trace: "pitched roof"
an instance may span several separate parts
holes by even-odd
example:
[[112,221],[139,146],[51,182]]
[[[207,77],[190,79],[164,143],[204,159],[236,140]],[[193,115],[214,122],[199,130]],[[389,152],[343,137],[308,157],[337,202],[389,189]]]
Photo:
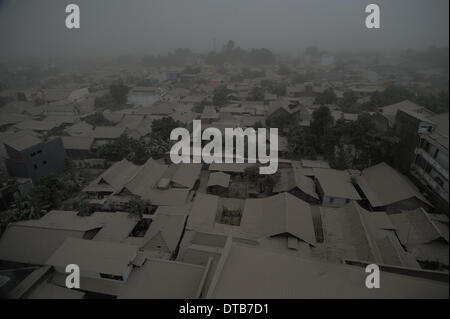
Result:
[[57,248],[69,237],[76,237],[80,238],[84,236],[84,231],[70,230],[56,229],[33,227],[11,224],[8,227],[0,240],[0,260],[32,264],[44,265],[46,261]]
[[22,151],[27,149],[42,142],[40,139],[30,134],[17,134],[19,135],[8,136],[7,138],[8,140],[3,143],[18,151]]
[[124,212],[106,213],[96,212],[91,216],[95,219],[97,214],[103,219],[103,223],[102,227],[92,240],[98,241],[117,242],[121,242],[126,239],[138,222],[139,220],[135,217],[129,215],[131,214]]
[[359,200],[361,199],[358,193],[351,182],[351,177],[347,171],[341,171],[333,169],[314,168],[314,173],[315,177],[318,181],[325,195],[332,197]]
[[213,171],[231,172],[236,173],[243,173],[247,167],[251,166],[253,164],[243,163],[216,163],[214,162],[209,165],[208,171]]
[[399,110],[406,111],[415,112],[416,114],[424,112],[426,112],[426,109],[422,106],[416,104],[408,100],[404,100],[404,101],[383,107],[380,109],[380,113],[388,119],[390,125],[393,126],[397,113]]
[[71,136],[85,137],[89,137],[93,136],[93,126],[85,122],[79,122],[63,130]]
[[82,190],[85,192],[97,192],[101,191],[114,192],[120,192],[124,186],[136,173],[140,168],[127,160],[123,158],[123,160],[115,163],[104,172],[87,186]]
[[301,166],[305,168],[330,168],[329,164],[327,162],[318,160],[301,160]]
[[372,207],[379,207],[389,205],[404,200],[415,197],[427,204],[429,203],[407,177],[403,175],[385,163],[383,161],[382,163],[375,165],[364,170],[363,171],[361,176],[356,176],[356,182],[363,192],[369,201]]
[[118,127],[97,126],[93,131],[93,135],[95,139],[114,139],[118,138],[125,132],[125,128],[119,127]]
[[188,189],[168,189],[164,190],[156,189],[149,189],[149,190],[144,197],[144,199],[150,200],[153,205],[160,206],[181,206],[187,203],[190,192]]
[[52,255],[47,261],[46,264],[51,266],[58,267],[65,269],[68,264],[77,264],[82,271],[89,273],[100,273],[119,276],[123,276],[125,271],[137,254],[138,247],[136,246],[122,244],[72,238],[67,238],[64,242]]
[[139,127],[143,121],[144,120],[144,116],[142,115],[125,115],[116,126],[118,127],[131,129]]
[[433,215],[427,213],[421,208],[410,211],[403,211],[400,213],[390,214],[389,217],[396,228],[396,232],[399,239],[402,244],[417,260],[422,261],[438,262],[445,265],[449,266],[449,232],[448,219],[445,223],[439,218],[433,217]]
[[24,130],[43,131],[49,131],[59,126],[61,124],[59,124],[54,121],[50,120],[37,121],[35,120],[27,120],[14,125],[18,129]]
[[221,186],[228,189],[230,180],[230,175],[222,172],[213,172],[215,173],[211,173],[207,184],[207,187],[214,186]]
[[110,110],[104,110],[102,114],[107,120],[113,123],[117,123],[120,122],[125,115],[121,112],[116,112],[118,111],[113,112]]
[[166,170],[168,166],[160,163],[150,158],[146,163],[141,166],[129,176],[129,179],[122,186],[135,195],[145,196],[150,188],[154,188],[163,175]]
[[400,213],[389,214],[389,218],[396,227],[396,231],[401,242],[404,246],[410,245],[427,243],[435,240],[441,238],[448,242],[448,225],[447,228],[447,234],[441,232],[441,230],[435,224],[439,222],[433,222],[430,217],[422,207],[411,211],[403,211]]
[[280,194],[262,199],[247,199],[245,205],[241,221],[241,231],[258,236],[269,237],[279,235],[288,234],[306,242],[312,245],[316,244],[315,234],[311,212],[311,208],[309,204],[298,198],[288,193],[280,193]]
[[14,225],[19,226],[35,227],[40,228],[53,229],[84,232],[95,228],[99,228],[103,226],[105,218],[101,213],[96,213],[90,216],[84,217],[77,216],[78,212],[74,211],[70,211],[52,210],[39,219],[33,220],[22,221],[14,223]]
[[152,217],[152,222],[144,237],[142,240],[141,248],[146,249],[150,249],[146,246],[157,236],[160,235],[171,252],[175,251],[181,238],[183,232],[186,219],[188,215],[176,214],[167,214],[160,213]]
[[91,137],[87,137],[69,136],[62,136],[61,138],[65,149],[68,150],[76,150],[89,151],[94,141],[95,140]]
[[130,217],[128,213],[116,212],[117,213],[100,212],[96,212],[89,216],[84,217],[78,216],[76,211],[61,211],[53,210],[46,214],[38,220],[30,220],[18,222],[10,225],[0,241],[0,259],[35,264],[43,264],[50,256],[63,242],[68,237],[82,238],[86,231],[97,229],[101,229],[92,240],[115,242],[120,242],[126,238],[138,221],[134,218]]
[[356,203],[352,202],[340,208],[331,208],[321,207],[321,217],[323,228],[324,238],[324,242],[328,255],[332,256],[340,260],[344,258],[368,261],[375,261],[375,257],[370,244],[368,236],[361,219],[360,208]]
[[213,228],[218,210],[219,197],[217,196],[206,194],[201,193],[197,193],[197,194],[190,211],[186,227],[187,229],[196,230],[208,230]]
[[187,164],[176,164],[177,169],[171,180],[174,184],[191,189],[194,187],[195,182],[199,179],[202,167],[202,164],[197,164],[193,163]]
[[278,182],[275,186],[273,190],[274,193],[289,191],[293,190],[296,187],[303,192],[308,195],[316,199],[320,199],[315,189],[315,185],[314,181],[310,178],[302,174],[300,169],[294,165],[292,168],[280,169],[280,178]]

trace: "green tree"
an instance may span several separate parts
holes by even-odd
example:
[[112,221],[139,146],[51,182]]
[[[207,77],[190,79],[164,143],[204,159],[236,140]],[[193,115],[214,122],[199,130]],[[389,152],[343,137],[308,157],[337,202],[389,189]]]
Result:
[[259,174],[259,168],[257,165],[253,165],[248,167],[245,169],[245,174],[247,175],[250,182],[255,183],[258,181],[260,175]]
[[304,128],[301,127],[296,123],[290,127],[288,135],[288,144],[290,155],[295,158],[313,159],[314,160],[317,156],[317,152],[316,148],[317,144],[317,139],[315,135],[311,134],[311,129],[306,127]]
[[311,121],[310,126],[311,133],[316,136],[319,144],[319,149],[322,149],[324,145],[325,139],[328,133],[334,125],[334,120],[328,107],[322,106],[313,112]]
[[264,186],[264,191],[269,192],[267,193],[272,193],[274,187],[279,180],[280,179],[280,175],[279,171],[278,171],[273,174],[269,174],[265,175],[264,176],[262,179],[262,183]]
[[93,212],[92,206],[86,201],[81,201],[78,205],[78,211],[77,215],[81,217],[85,217],[90,216]]
[[95,98],[94,103],[95,108],[100,109],[115,109],[117,108],[116,103],[117,105],[117,102],[112,96],[110,93],[107,93],[103,95]]
[[127,95],[130,89],[130,88],[122,84],[111,84],[109,88],[110,94],[114,100],[117,104],[124,104],[127,100]]
[[135,217],[139,219],[140,221],[143,217],[143,215],[148,213],[149,207],[151,207],[151,203],[148,201],[143,200],[140,198],[136,197],[136,198],[131,199],[128,204],[128,212],[130,217]]
[[152,138],[155,137],[159,137],[165,140],[169,140],[172,130],[178,127],[183,127],[183,124],[179,121],[174,120],[172,117],[164,117],[160,119],[153,120],[152,125]]
[[139,165],[143,164],[150,158],[150,154],[147,145],[143,141],[134,139],[129,137],[123,134],[122,136],[110,143],[100,146],[97,150],[97,157],[112,161],[117,161],[121,160],[125,158],[135,164]]
[[344,147],[340,146],[340,148],[338,145],[337,153],[336,151],[334,157],[330,163],[331,167],[335,169],[342,170],[344,170],[348,168],[347,160],[347,156]]
[[331,104],[335,103],[337,99],[333,89],[332,88],[328,88],[323,92],[317,95],[315,99],[314,104],[321,105],[327,104]]

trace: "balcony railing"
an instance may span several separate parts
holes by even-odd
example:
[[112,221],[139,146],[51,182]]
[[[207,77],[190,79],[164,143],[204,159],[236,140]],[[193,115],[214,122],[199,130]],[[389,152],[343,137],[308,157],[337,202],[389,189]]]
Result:
[[412,172],[419,178],[425,182],[424,184],[427,184],[431,189],[448,203],[449,201],[449,193],[442,187],[427,173],[420,167],[417,165],[413,164],[412,167]]
[[448,170],[442,167],[439,162],[438,162],[429,154],[423,149],[421,148],[416,148],[415,150],[415,154],[420,155],[437,171],[447,180],[449,180],[449,175]]

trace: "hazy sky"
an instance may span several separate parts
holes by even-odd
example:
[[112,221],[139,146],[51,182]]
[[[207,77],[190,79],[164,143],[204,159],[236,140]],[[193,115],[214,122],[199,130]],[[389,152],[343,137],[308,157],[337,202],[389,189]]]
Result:
[[[327,49],[351,49],[366,50],[418,48],[432,45],[448,47],[449,35],[449,0],[443,0],[289,0],[72,0],[0,0],[0,57],[55,56],[72,56],[135,53],[163,53],[178,47],[187,47],[199,52],[212,50],[214,37],[218,49],[230,38],[243,48],[266,47],[277,52],[295,52],[309,45],[315,45]],[[81,29],[68,31],[65,26],[65,6],[71,3],[79,4],[81,13]],[[365,6],[371,3],[377,3],[381,9],[381,29],[366,29],[364,21],[366,17]]]

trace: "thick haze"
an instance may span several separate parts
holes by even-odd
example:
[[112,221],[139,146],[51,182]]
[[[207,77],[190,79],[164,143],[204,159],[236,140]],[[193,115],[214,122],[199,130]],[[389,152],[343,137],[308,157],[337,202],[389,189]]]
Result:
[[[234,40],[237,45],[247,49],[265,47],[279,53],[288,52],[295,53],[309,45],[315,45],[327,49],[352,50],[373,50],[419,48],[432,46],[449,46],[449,0],[390,0],[386,1],[336,0],[129,0],[0,0],[0,58],[23,57],[46,57],[162,53],[180,47],[188,47],[197,52],[206,52],[213,49],[214,37],[219,50],[228,39]],[[81,30],[68,30],[65,26],[65,6],[70,3],[79,4],[81,13]],[[371,3],[377,3],[381,9],[381,29],[366,29],[364,21],[366,17],[365,6]]]

